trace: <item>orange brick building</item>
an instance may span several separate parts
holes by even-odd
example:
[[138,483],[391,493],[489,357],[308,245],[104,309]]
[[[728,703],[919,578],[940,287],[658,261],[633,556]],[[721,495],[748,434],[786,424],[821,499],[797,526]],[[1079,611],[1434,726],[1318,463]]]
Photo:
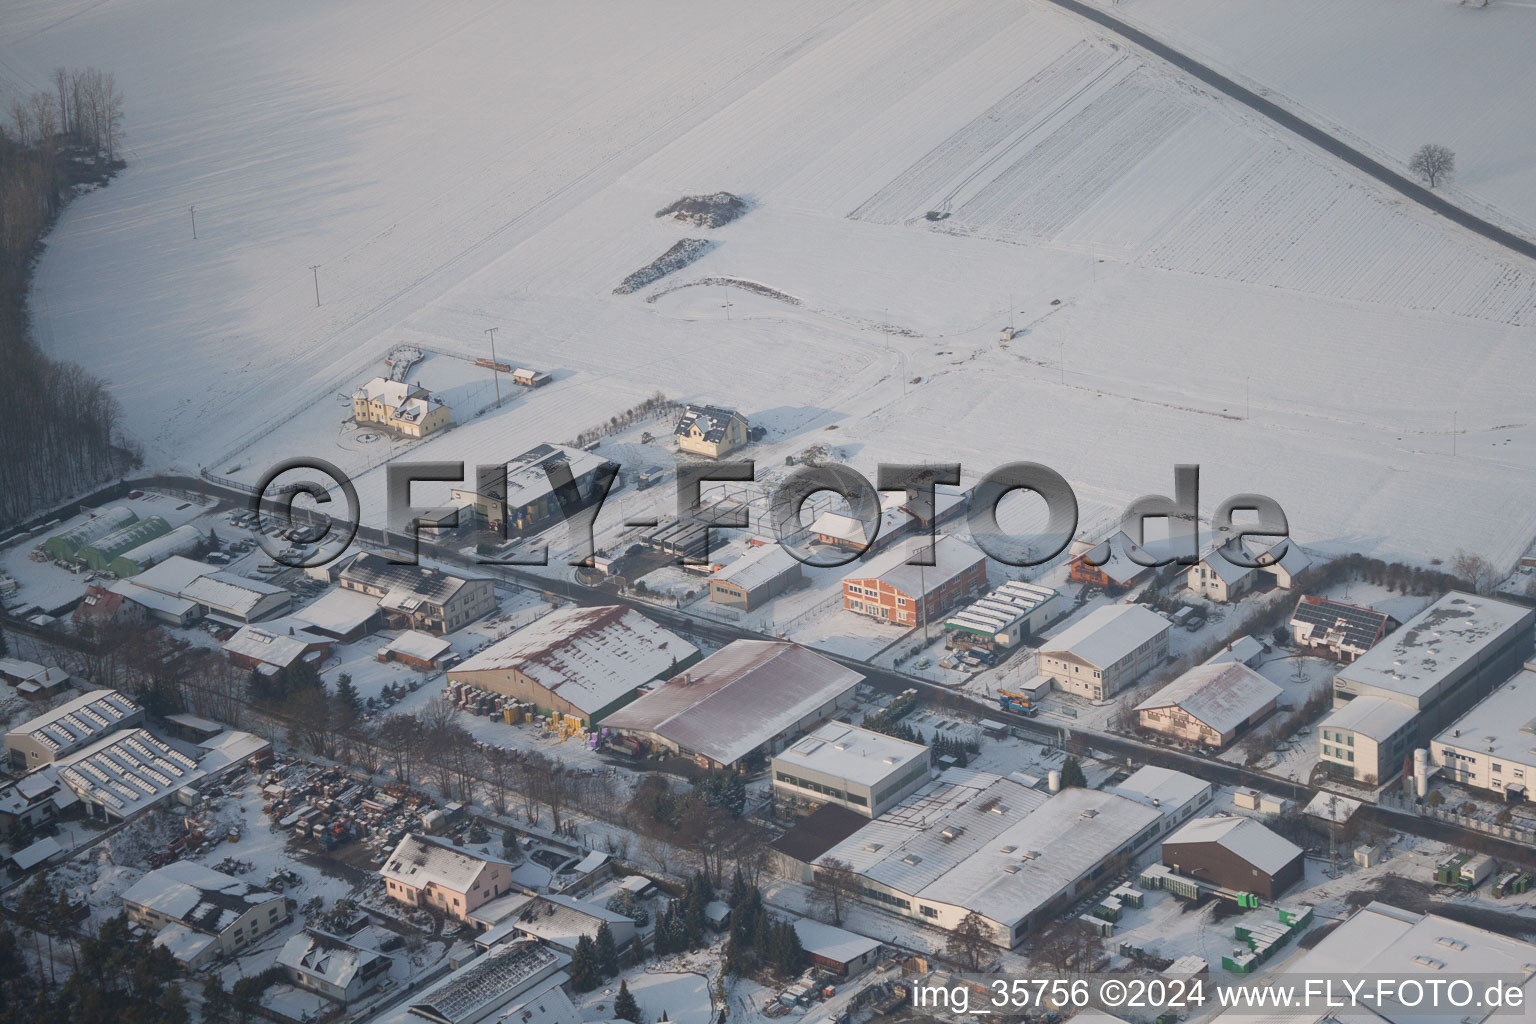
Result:
[[860,564],[843,580],[844,609],[907,627],[935,620],[985,588],[987,583],[986,556],[977,549],[954,537],[942,536],[934,544],[934,565],[922,566],[906,564],[920,546],[903,544]]

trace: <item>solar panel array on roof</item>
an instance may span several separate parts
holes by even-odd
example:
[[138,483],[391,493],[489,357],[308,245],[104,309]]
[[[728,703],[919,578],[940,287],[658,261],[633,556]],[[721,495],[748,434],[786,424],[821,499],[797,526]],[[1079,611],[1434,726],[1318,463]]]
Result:
[[1310,626],[1314,637],[1321,640],[1331,633],[1338,633],[1343,644],[1362,650],[1368,649],[1380,639],[1385,630],[1388,614],[1373,609],[1347,604],[1312,595],[1305,595],[1299,600],[1292,619]]
[[423,1002],[410,1007],[410,1013],[445,1024],[478,1019],[475,1013],[493,1000],[507,1000],[516,995],[520,990],[557,966],[561,957],[553,951],[535,942],[497,947],[448,979]]
[[437,603],[453,595],[465,581],[461,578],[426,566],[394,563],[376,554],[364,552],[357,555],[342,573],[343,578],[367,585],[407,591],[421,599]]

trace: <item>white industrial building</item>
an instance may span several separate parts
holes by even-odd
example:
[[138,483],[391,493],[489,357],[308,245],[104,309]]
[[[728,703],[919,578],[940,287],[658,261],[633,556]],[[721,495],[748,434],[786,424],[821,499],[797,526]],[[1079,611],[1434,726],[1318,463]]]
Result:
[[697,646],[626,605],[572,606],[549,613],[449,670],[449,680],[531,703],[543,711],[551,711],[579,720],[590,728],[633,700],[640,686],[687,667],[700,655]]
[[1215,789],[1212,783],[1178,771],[1157,766],[1147,765],[1140,768],[1125,780],[1107,788],[1115,794],[1158,809],[1163,816],[1156,829],[1159,835],[1168,833],[1197,814],[1213,802]]
[[859,898],[883,909],[939,928],[952,929],[972,910],[987,920],[993,943],[1008,949],[1108,878],[1126,869],[1132,857],[1160,836],[1164,809],[1110,791],[1070,788],[1051,795],[1010,777],[957,768],[948,770],[887,813],[865,825],[816,858],[812,871],[834,859],[851,865],[861,878]]
[[1014,648],[1023,638],[1035,636],[1068,611],[1058,593],[1050,588],[1024,581],[1008,581],[951,615],[943,624],[952,646],[978,645],[988,648]]
[[1437,737],[1430,746],[1430,759],[1449,781],[1489,791],[1504,799],[1518,803],[1529,799],[1531,787],[1536,781],[1536,661],[1526,666]]
[[658,747],[694,758],[708,767],[730,767],[756,752],[771,755],[812,728],[854,704],[856,688],[864,676],[804,647],[788,642],[736,640],[608,717],[603,724]]
[[11,766],[15,769],[27,771],[55,762],[115,731],[137,725],[144,720],[144,710],[120,691],[98,688],[81,695],[15,727],[6,734],[6,745]]
[[828,803],[841,805],[868,817],[877,817],[928,781],[932,763],[928,746],[835,721],[821,725],[774,756],[772,763],[773,792],[780,808],[813,808]]
[[1364,783],[1378,783],[1397,773],[1411,749],[1443,731],[1498,683],[1512,676],[1531,655],[1536,639],[1536,610],[1477,595],[1452,591],[1419,613],[1356,660],[1340,669],[1334,679],[1334,712],[1320,723],[1322,759],[1332,771]]
[[1059,689],[1092,700],[1103,700],[1132,685],[1146,672],[1165,661],[1168,654],[1169,621],[1158,613],[1140,605],[1111,604],[1095,609],[1065,630],[1043,642],[1037,656],[1037,669],[1040,675],[1051,678]]
[[159,617],[170,615],[185,618],[185,606],[169,605],[146,595],[141,601],[140,596],[148,592],[193,605],[193,617],[208,615],[237,625],[269,618],[288,610],[292,601],[292,594],[283,588],[178,555],[174,555],[133,577],[121,590],[114,586],[113,590],[141,604]]
[[1409,979],[1424,983],[1424,994],[1414,1006],[1390,999],[1347,1014],[1319,999],[1307,1011],[1227,1011],[1215,1019],[1221,1024],[1273,1024],[1281,1020],[1294,1024],[1318,1024],[1325,1021],[1345,1020],[1381,1024],[1424,1024],[1431,1021],[1465,1024],[1521,1018],[1525,1011],[1509,1014],[1512,1005],[1496,1011],[1486,1006],[1453,1008],[1448,1012],[1434,1010],[1429,1000],[1430,982],[1443,985],[1457,978],[1501,976],[1518,987],[1525,1008],[1536,1004],[1536,945],[1437,915],[1415,913],[1373,901],[1328,933],[1319,943],[1284,964],[1285,975],[1298,979],[1333,977],[1394,980],[1393,991],[1412,997],[1413,989],[1402,984]]

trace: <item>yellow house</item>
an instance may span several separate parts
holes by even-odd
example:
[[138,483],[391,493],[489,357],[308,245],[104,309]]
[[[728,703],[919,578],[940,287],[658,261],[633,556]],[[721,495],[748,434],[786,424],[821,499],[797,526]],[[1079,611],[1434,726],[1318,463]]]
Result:
[[688,405],[680,419],[674,433],[679,449],[686,452],[711,458],[722,458],[744,446],[748,439],[748,421],[735,410],[705,405]]
[[424,437],[448,425],[451,413],[448,406],[431,402],[430,392],[420,386],[376,376],[354,393],[354,420],[360,424],[374,424],[382,426],[408,437]]

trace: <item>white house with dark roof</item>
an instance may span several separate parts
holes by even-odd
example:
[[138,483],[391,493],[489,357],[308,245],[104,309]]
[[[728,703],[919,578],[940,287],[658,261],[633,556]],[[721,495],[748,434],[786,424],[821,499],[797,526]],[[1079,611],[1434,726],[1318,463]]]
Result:
[[512,865],[505,860],[464,850],[444,840],[417,834],[408,834],[386,860],[380,871],[388,895],[397,902],[437,910],[460,921],[468,921],[474,909],[513,890]]
[[386,954],[357,946],[337,936],[318,929],[308,928],[290,938],[278,953],[275,965],[282,967],[295,985],[344,1006],[376,990],[388,976],[393,959]]
[[1289,623],[1294,643],[1298,646],[1346,663],[1355,661],[1400,625],[1387,613],[1305,593],[1298,601]]
[[633,700],[641,686],[687,667],[698,658],[699,648],[627,605],[587,606],[574,605],[551,612],[449,670],[449,680],[534,704],[539,710],[568,716],[589,728]]
[[686,407],[675,428],[674,433],[679,449],[689,453],[716,459],[726,457],[748,442],[748,422],[737,410],[708,405],[691,404]]
[[1274,711],[1283,690],[1238,661],[1195,666],[1136,707],[1140,727],[1178,739],[1220,749]]
[[[1281,589],[1291,589],[1297,576],[1311,566],[1311,560],[1299,545],[1287,539],[1266,545],[1259,545],[1246,538],[1238,538],[1216,547],[1198,563],[1186,571],[1186,582],[1190,590],[1217,602],[1234,602],[1267,582]],[[1237,558],[1262,564],[1257,567],[1239,564]]]
[[1142,605],[1113,605],[1100,606],[1059,633],[1044,640],[1037,654],[1038,674],[1051,678],[1059,689],[1093,700],[1105,700],[1132,684],[1144,674],[1167,659],[1170,624],[1166,618]]
[[493,582],[487,578],[466,578],[421,564],[398,564],[371,552],[362,552],[352,558],[338,576],[339,587],[375,598],[384,617],[394,625],[439,634],[451,633],[493,612],[497,606]]
[[158,933],[156,943],[169,948],[176,958],[194,970],[203,967],[219,953],[235,955],[280,926],[290,917],[285,897],[192,862],[180,861],[151,871],[122,894],[123,907],[130,920]]

